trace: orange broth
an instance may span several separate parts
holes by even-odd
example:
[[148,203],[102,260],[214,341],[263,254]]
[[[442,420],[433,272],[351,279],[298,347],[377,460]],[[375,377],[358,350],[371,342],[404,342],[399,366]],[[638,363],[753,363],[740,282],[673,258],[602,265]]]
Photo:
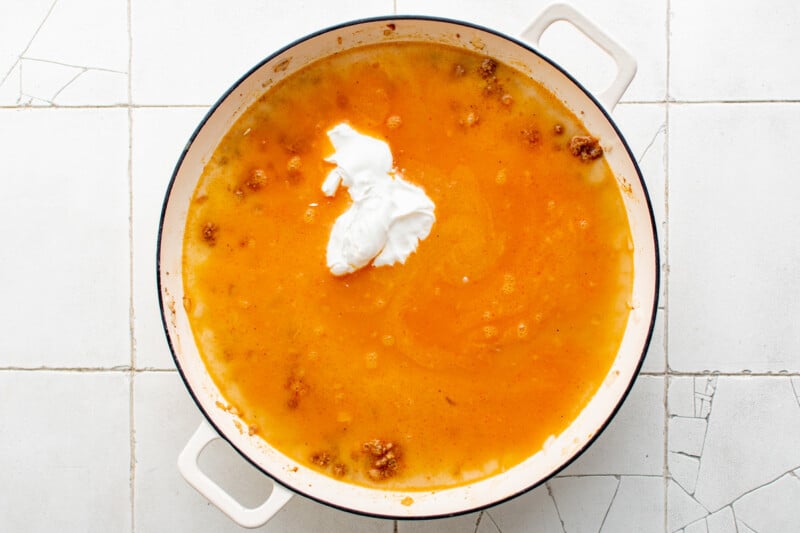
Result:
[[[506,470],[540,450],[548,437],[564,431],[598,389],[616,355],[628,317],[633,270],[629,227],[619,188],[604,158],[583,161],[569,150],[572,137],[588,135],[580,121],[549,92],[523,74],[471,52],[434,44],[392,43],[346,51],[306,67],[271,88],[234,125],[209,160],[189,208],[184,245],[184,301],[198,346],[211,375],[245,427],[296,461],[347,482],[388,489],[421,490],[467,483]],[[330,199],[319,188],[333,165],[323,160],[334,151],[325,133],[340,121],[390,144],[397,169],[407,181],[422,187],[435,204],[436,220],[430,234],[404,264],[378,268],[369,266],[344,277],[333,277],[326,265],[326,246],[334,221],[351,202],[343,189]]]

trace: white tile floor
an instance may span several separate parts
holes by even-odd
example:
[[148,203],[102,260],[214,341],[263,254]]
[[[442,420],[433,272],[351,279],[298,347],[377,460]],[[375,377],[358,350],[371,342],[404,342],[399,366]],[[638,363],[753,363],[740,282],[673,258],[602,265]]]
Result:
[[[175,458],[201,418],[175,372],[161,329],[154,285],[155,230],[164,190],[180,150],[204,112],[231,83],[267,53],[317,28],[350,19],[378,14],[419,13],[466,19],[516,35],[547,5],[544,1],[304,0],[300,1],[4,0],[0,5],[0,224],[5,251],[0,255],[0,424],[0,531],[220,532],[240,529],[186,485],[176,471]],[[300,498],[293,499],[263,531],[467,532],[582,531],[785,532],[800,525],[800,250],[798,151],[794,146],[800,135],[800,75],[792,56],[800,47],[800,6],[791,0],[723,2],[678,0],[597,2],[574,0],[575,5],[632,51],[639,63],[638,76],[613,114],[641,165],[654,203],[661,238],[665,279],[653,344],[634,390],[614,422],[586,454],[545,486],[484,512],[446,520],[397,523],[353,516]],[[608,62],[563,24],[543,37],[541,48],[596,91],[609,79]],[[270,490],[268,481],[222,444],[205,453],[202,466],[247,503],[255,503]]]

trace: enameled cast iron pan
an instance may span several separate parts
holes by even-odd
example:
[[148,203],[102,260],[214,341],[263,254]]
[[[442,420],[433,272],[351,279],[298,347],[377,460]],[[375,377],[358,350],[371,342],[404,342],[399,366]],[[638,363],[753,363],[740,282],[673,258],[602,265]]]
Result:
[[[572,8],[559,4],[546,10],[518,40],[489,29],[457,21],[422,17],[388,17],[355,21],[312,34],[271,55],[244,76],[212,107],[187,144],[170,182],[163,209],[159,233],[158,262],[158,286],[163,322],[176,365],[189,391],[206,418],[179,457],[179,469],[190,483],[243,527],[261,526],[296,493],[337,508],[373,516],[397,518],[434,518],[469,512],[499,503],[535,487],[557,473],[588,447],[613,417],[631,387],[647,349],[656,312],[659,277],[658,249],[653,215],[645,185],[632,153],[608,114],[635,75],[636,64],[628,54]],[[309,63],[345,49],[386,41],[440,42],[489,55],[534,78],[556,95],[584,124],[588,131],[601,140],[606,158],[620,186],[632,232],[634,251],[634,275],[632,307],[624,336],[614,363],[596,394],[568,429],[547,443],[545,449],[507,471],[465,486],[429,492],[386,491],[348,484],[326,476],[297,463],[268,445],[258,435],[250,436],[238,429],[235,415],[219,407],[226,404],[199,355],[182,302],[182,242],[189,203],[205,164],[224,135],[242,113],[267,89]],[[543,31],[558,19],[570,22],[611,55],[618,67],[617,78],[606,92],[594,97],[561,68],[534,49]],[[268,501],[253,510],[243,507],[197,468],[197,456],[210,441],[221,437],[230,443],[240,454],[276,482]]]

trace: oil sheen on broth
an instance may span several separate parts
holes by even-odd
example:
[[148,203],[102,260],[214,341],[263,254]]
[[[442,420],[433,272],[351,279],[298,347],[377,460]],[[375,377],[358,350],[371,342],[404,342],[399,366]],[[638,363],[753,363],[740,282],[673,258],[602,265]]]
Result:
[[[617,352],[628,316],[633,271],[630,232],[619,189],[597,142],[554,96],[518,71],[480,55],[442,45],[394,43],[349,50],[298,71],[268,91],[232,127],[209,161],[190,204],[184,243],[185,306],[206,367],[245,427],[300,463],[347,482],[388,489],[421,490],[467,483],[506,470],[540,450],[548,437],[563,432],[598,389]],[[348,194],[325,197],[320,186],[334,165],[324,160],[334,152],[325,132],[341,122],[390,144],[396,168],[434,201],[436,220],[430,233],[403,265],[365,268],[338,278],[326,266],[326,245],[334,222],[349,206]]]

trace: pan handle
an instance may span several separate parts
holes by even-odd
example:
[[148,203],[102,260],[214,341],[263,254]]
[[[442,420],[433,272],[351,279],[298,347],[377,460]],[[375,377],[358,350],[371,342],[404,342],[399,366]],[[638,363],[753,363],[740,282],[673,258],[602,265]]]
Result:
[[538,48],[540,37],[554,22],[563,21],[568,22],[610,55],[616,64],[618,72],[615,79],[609,87],[597,97],[600,103],[610,112],[616,105],[635,76],[637,68],[636,61],[632,55],[584,16],[569,5],[563,4],[554,4],[545,9],[520,36]]
[[203,421],[189,440],[187,444],[178,457],[178,468],[184,479],[202,495],[242,527],[249,528],[256,528],[266,523],[289,501],[293,494],[273,482],[273,490],[265,502],[254,508],[245,507],[237,501],[227,492],[200,470],[197,463],[199,457],[204,448],[213,441],[221,438],[212,427]]

